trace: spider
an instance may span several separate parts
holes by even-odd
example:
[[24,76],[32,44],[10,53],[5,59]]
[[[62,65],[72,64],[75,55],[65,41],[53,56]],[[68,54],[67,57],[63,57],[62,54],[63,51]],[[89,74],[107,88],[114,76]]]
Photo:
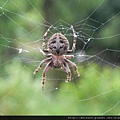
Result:
[[[71,72],[69,68],[68,64],[73,67],[78,77],[79,76],[80,76],[78,72],[78,69],[75,63],[71,62],[72,61],[68,60],[74,57],[74,55],[64,55],[67,53],[72,53],[74,52],[76,47],[77,35],[76,36],[75,31],[72,25],[71,24],[71,28],[73,32],[74,39],[71,51],[69,48],[69,44],[68,40],[64,35],[60,33],[56,33],[52,35],[48,41],[47,49],[45,48],[46,44],[46,40],[47,34],[48,34],[50,30],[53,26],[51,25],[45,33],[43,37],[42,50],[40,48],[40,52],[47,58],[43,60],[42,60],[37,68],[34,72],[33,74],[36,74],[40,69],[43,65],[43,64],[47,63],[47,64],[43,71],[42,76],[42,91],[44,88],[44,86],[46,78],[46,72],[51,68],[60,68],[64,69],[67,73],[67,81],[68,83],[71,79]],[[50,53],[48,54],[45,53]]]

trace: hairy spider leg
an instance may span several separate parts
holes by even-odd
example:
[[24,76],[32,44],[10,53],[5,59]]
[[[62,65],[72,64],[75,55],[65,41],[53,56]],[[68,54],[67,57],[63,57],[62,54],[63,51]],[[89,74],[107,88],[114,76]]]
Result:
[[42,76],[42,91],[44,89],[44,85],[46,80],[46,73],[51,67],[51,60],[46,66],[43,71]]
[[71,72],[68,65],[66,64],[68,63],[64,63],[64,68],[67,73],[67,82],[70,82],[71,80]]
[[37,68],[34,72],[33,74],[35,74],[39,71],[43,64],[47,63],[53,58],[47,58],[43,60],[42,60],[38,67]]
[[71,30],[72,28],[74,38],[73,43],[72,49],[67,51],[67,53],[73,53],[74,52],[76,47],[77,35],[76,36],[75,31],[72,25],[71,26]]
[[69,59],[74,58],[74,55],[65,55],[65,58]]
[[74,63],[67,59],[64,60],[69,64],[69,65],[73,67],[78,77],[79,75],[80,77],[78,70],[78,69],[75,63]]
[[47,34],[48,34],[53,25],[51,25],[47,30],[43,36],[44,40],[43,38],[42,48],[44,52],[49,52],[46,48],[45,50],[46,40]]
[[51,57],[52,54],[46,54],[43,50],[39,48],[40,53],[44,56],[47,57]]

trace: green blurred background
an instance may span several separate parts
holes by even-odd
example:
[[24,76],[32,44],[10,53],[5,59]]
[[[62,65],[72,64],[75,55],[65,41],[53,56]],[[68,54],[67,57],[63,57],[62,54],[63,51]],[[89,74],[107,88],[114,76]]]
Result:
[[[120,115],[120,80],[120,33],[120,14],[119,16],[120,8],[120,0],[107,0],[103,1],[99,0],[1,0],[0,3],[0,114],[3,115],[73,115]],[[39,63],[44,57],[40,53],[38,48],[41,46],[43,35],[46,30],[52,23],[56,28],[56,30],[52,29],[50,35],[54,33],[59,31],[68,36],[69,40],[71,46],[73,38],[70,33],[70,25],[73,25],[76,32],[83,35],[83,37],[78,37],[77,46],[75,57],[72,61],[76,63],[78,67],[80,75],[80,78],[76,78],[76,76],[73,71],[72,80],[69,84],[65,82],[66,77],[66,73],[61,70],[50,70],[47,74],[47,79],[44,92],[41,89],[41,77],[42,71],[44,67],[40,70],[38,74],[33,75],[33,71],[35,70]],[[81,58],[78,56],[81,50],[87,55],[90,55],[87,59],[85,55],[81,63]],[[23,52],[19,54],[21,48],[30,52]],[[92,39],[86,44],[87,43],[86,39],[90,37]]]

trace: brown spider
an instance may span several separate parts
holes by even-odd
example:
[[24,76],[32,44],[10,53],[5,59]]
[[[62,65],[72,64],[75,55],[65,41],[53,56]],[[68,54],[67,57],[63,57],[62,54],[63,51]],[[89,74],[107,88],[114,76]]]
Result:
[[[69,68],[68,64],[73,67],[77,75],[80,76],[78,72],[78,70],[76,64],[70,61],[69,59],[74,57],[74,55],[64,55],[67,53],[73,53],[75,51],[77,35],[76,36],[75,31],[72,25],[71,28],[73,32],[74,39],[72,48],[73,49],[69,50],[69,44],[68,40],[64,35],[60,33],[56,33],[52,35],[48,41],[48,46],[47,48],[49,49],[45,49],[46,41],[46,37],[52,26],[50,26],[46,32],[45,32],[43,41],[42,46],[42,51],[40,48],[40,51],[43,55],[47,57],[46,59],[42,60],[38,67],[34,72],[33,74],[36,74],[42,66],[43,64],[48,63],[44,69],[42,75],[42,90],[43,90],[46,78],[46,72],[51,68],[62,68],[66,71],[68,75],[67,76],[67,81],[68,83],[71,79],[71,72]],[[51,54],[46,54],[46,53],[50,53]]]

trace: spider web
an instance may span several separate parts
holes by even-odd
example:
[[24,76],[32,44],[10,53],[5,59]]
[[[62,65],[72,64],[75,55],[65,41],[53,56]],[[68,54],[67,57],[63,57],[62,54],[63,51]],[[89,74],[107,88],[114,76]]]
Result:
[[[119,63],[120,59],[120,49],[118,49],[107,47],[103,47],[101,43],[105,43],[108,40],[110,44],[117,43],[120,36],[119,31],[108,33],[109,29],[109,24],[115,25],[116,21],[118,25],[120,24],[119,19],[120,15],[120,11],[113,15],[111,13],[110,17],[105,19],[105,21],[101,21],[94,19],[94,15],[97,14],[105,3],[105,1],[101,1],[95,6],[90,14],[86,17],[81,19],[73,24],[77,37],[77,48],[74,54],[75,57],[70,60],[77,64],[80,75],[80,79],[74,74],[74,70],[70,67],[72,71],[72,79],[70,83],[66,83],[66,72],[60,68],[56,70],[52,69],[47,73],[47,80],[45,84],[45,89],[43,92],[41,89],[41,77],[44,66],[36,75],[32,75],[34,71],[41,61],[46,58],[40,53],[41,44],[43,39],[44,27],[49,27],[50,23],[47,22],[39,11],[36,3],[36,6],[33,5],[33,1],[27,0],[26,2],[32,7],[27,9],[28,13],[24,8],[25,6],[18,1],[12,0],[3,0],[0,4],[0,19],[8,21],[14,29],[7,31],[7,25],[5,26],[2,25],[0,36],[0,47],[2,48],[1,57],[3,53],[7,58],[2,57],[0,63],[0,104],[0,111],[1,115],[10,114],[48,114],[46,115],[55,114],[77,114],[81,115],[90,114],[94,115],[95,114],[102,115],[111,114],[120,115],[120,101],[119,92],[120,86],[119,82],[120,76],[120,67]],[[61,19],[54,23],[51,29],[47,39],[53,34],[57,32],[60,32],[65,35],[68,39],[70,43],[70,49],[73,41],[73,34],[71,28],[71,24]],[[71,106],[71,104],[75,104],[71,112],[66,108]],[[62,111],[58,104],[65,107],[66,111]],[[41,101],[45,101],[49,106],[43,105],[40,104]],[[16,36],[12,36],[7,32],[12,32],[13,30]],[[108,59],[107,55],[111,55],[115,56],[114,58]],[[106,28],[106,32],[105,34],[101,32],[103,28]],[[55,110],[51,110],[54,105],[58,106]],[[75,16],[79,12],[77,7],[75,11]],[[34,12],[34,16],[30,16],[30,12]],[[42,109],[44,110],[38,110],[38,106]],[[91,106],[94,109],[91,112]],[[103,69],[105,65],[107,69]],[[24,109],[22,105],[26,105]],[[16,12],[14,8],[18,9]],[[8,6],[14,6],[12,8]]]

